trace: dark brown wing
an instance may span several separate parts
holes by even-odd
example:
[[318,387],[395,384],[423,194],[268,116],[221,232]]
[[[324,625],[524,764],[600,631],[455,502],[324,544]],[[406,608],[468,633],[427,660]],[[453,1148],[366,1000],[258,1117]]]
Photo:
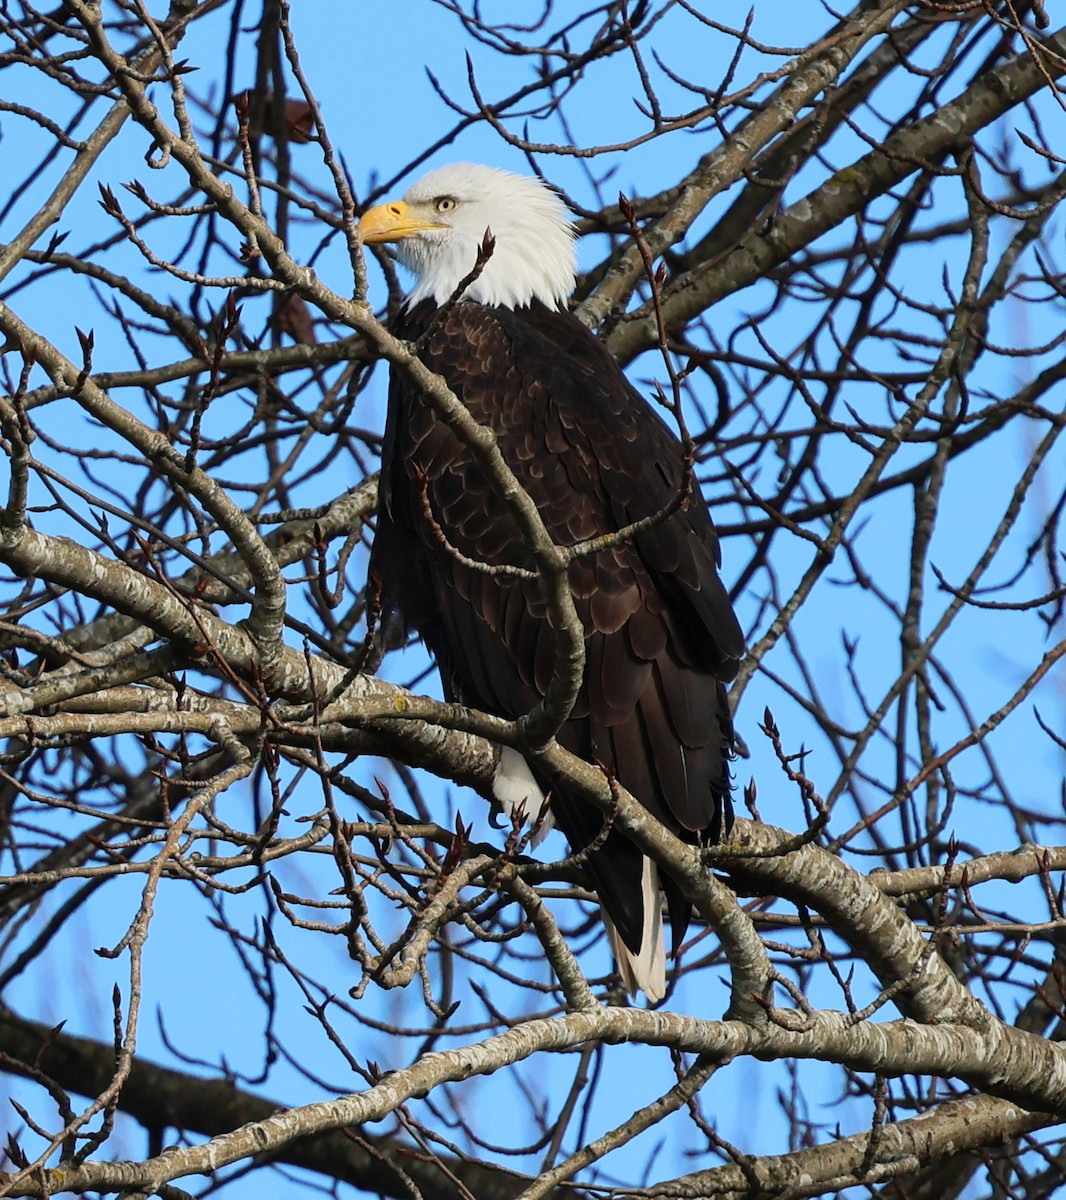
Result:
[[[694,503],[630,543],[573,562],[569,580],[588,641],[585,685],[558,741],[580,757],[612,766],[622,784],[668,827],[690,837],[719,828],[728,797],[732,730],[721,681],[733,678],[743,638],[718,572],[718,541],[703,503]],[[533,498],[552,537],[566,545],[614,530],[666,507],[683,477],[680,443],[592,335],[574,317],[538,306],[515,311],[462,302],[429,332],[421,358],[445,378],[479,422],[493,427],[506,462]],[[463,564],[425,519],[425,498],[452,546],[472,560],[532,567],[514,519],[472,463],[467,450],[394,371],[382,471],[382,500],[372,566],[383,582],[383,602],[398,606],[437,658],[447,696],[499,715],[515,718],[535,706],[551,677],[554,644],[536,582],[489,575]],[[643,926],[640,851],[615,831],[587,864],[596,890],[626,944],[637,951]],[[601,814],[557,785],[552,791],[552,812],[575,850],[589,843],[601,829]],[[665,879],[676,947],[688,922],[688,908],[675,885]],[[424,304],[404,319],[397,333],[412,338],[426,328],[433,310]]]

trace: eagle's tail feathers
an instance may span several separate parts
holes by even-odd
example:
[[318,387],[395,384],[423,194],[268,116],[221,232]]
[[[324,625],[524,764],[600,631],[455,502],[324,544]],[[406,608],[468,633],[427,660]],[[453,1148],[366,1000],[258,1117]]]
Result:
[[644,857],[641,886],[644,918],[640,949],[634,953],[624,942],[610,918],[604,912],[603,919],[626,991],[633,998],[640,990],[652,1004],[662,1000],[666,992],[665,965],[665,945],[658,868],[652,860]]

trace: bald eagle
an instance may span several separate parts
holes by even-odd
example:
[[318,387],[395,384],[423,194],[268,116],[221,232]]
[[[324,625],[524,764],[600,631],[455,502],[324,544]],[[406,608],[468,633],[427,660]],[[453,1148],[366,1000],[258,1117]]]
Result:
[[[560,197],[538,180],[479,165],[458,164],[431,171],[398,200],[370,209],[359,223],[363,243],[391,243],[417,280],[392,331],[419,344],[421,361],[443,377],[478,422],[494,429],[503,458],[532,498],[555,542],[568,545],[611,532],[663,510],[684,483],[681,442],[628,381],[607,350],[565,307],[576,278],[572,226]],[[574,560],[568,578],[586,640],[586,674],[577,702],[556,740],[585,761],[602,763],[661,823],[690,841],[716,834],[730,814],[728,769],[734,735],[723,685],[736,671],[744,640],[719,574],[719,545],[706,507],[697,500],[631,541]],[[447,698],[508,719],[520,718],[541,700],[552,674],[554,637],[536,579],[475,569],[465,560],[533,568],[514,517],[473,464],[470,453],[398,370],[392,370],[371,573],[380,581],[383,610],[398,610],[434,654]],[[658,1002],[666,992],[661,890],[665,893],[675,953],[689,923],[690,906],[678,886],[616,828],[585,859],[626,988]],[[503,810],[536,815],[548,790],[551,815],[576,852],[596,842],[604,827],[602,814],[558,780],[545,779],[514,750],[502,751],[493,791]],[[492,255],[457,303],[448,306],[461,282],[470,276],[487,230],[495,238]]]

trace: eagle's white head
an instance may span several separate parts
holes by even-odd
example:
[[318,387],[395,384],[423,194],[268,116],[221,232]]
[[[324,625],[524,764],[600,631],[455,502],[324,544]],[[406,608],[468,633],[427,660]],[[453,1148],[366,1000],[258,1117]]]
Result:
[[409,188],[403,199],[380,205],[367,212],[360,221],[360,237],[364,243],[395,242],[400,259],[418,278],[408,302],[413,304],[428,297],[443,305],[474,267],[487,229],[495,239],[493,254],[463,297],[488,305],[515,308],[539,301],[552,308],[563,307],[575,283],[574,231],[563,201],[540,180],[477,164],[459,163],[432,170]]

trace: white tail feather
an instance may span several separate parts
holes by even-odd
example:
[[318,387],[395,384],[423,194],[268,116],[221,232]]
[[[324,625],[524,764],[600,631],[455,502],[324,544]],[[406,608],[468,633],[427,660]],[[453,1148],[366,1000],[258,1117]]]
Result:
[[665,967],[665,946],[658,869],[653,860],[644,857],[641,887],[644,919],[639,953],[635,953],[627,947],[610,918],[604,912],[603,919],[626,991],[632,998],[640,990],[652,1004],[662,1000],[666,992]]
[[[662,1000],[666,993],[665,944],[658,869],[653,861],[644,857],[641,885],[644,920],[639,953],[635,953],[627,947],[610,918],[604,912],[603,920],[626,991],[632,998],[641,991],[652,1004]],[[543,806],[545,797],[523,756],[511,747],[503,747],[495,770],[492,789],[493,795],[509,819],[521,812],[524,822],[536,819]],[[530,843],[534,847],[540,843],[554,825],[552,814],[548,812]]]

